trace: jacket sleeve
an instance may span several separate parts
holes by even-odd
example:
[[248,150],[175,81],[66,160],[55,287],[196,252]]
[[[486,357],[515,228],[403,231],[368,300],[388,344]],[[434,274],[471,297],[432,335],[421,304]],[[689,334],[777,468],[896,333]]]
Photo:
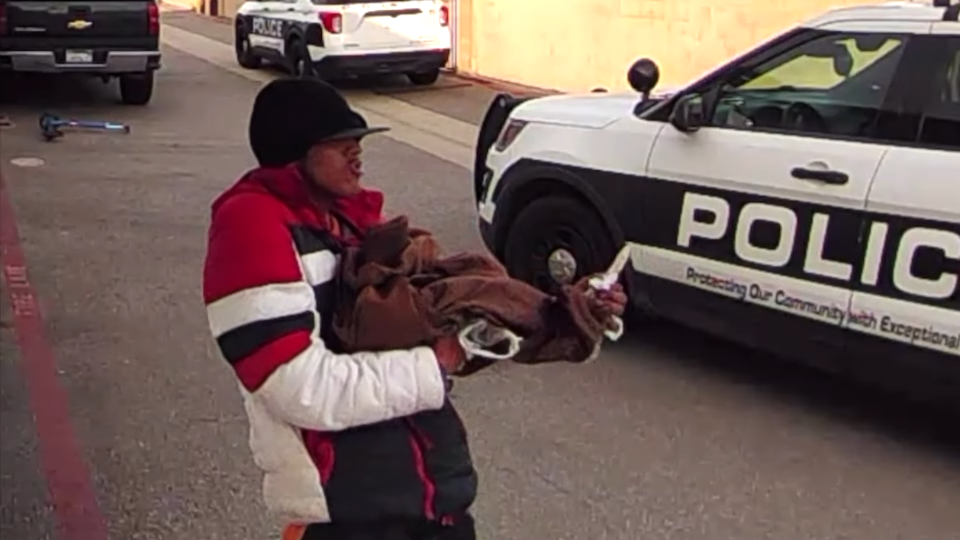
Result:
[[282,218],[282,208],[270,199],[258,194],[238,194],[214,210],[204,271],[204,294],[209,325],[222,354],[234,370],[244,388],[278,418],[301,428],[322,431],[336,431],[441,408],[446,397],[445,382],[431,347],[372,353],[336,354],[327,349],[319,336],[320,316],[315,295],[324,287],[332,287],[338,261],[332,252],[321,246],[298,246],[289,227]]

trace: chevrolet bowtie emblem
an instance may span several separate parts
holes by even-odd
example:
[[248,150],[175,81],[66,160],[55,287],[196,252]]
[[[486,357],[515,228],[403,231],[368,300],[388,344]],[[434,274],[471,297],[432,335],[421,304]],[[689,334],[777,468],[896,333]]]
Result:
[[86,29],[93,25],[93,23],[85,20],[74,20],[67,24],[68,28],[72,29],[81,30]]

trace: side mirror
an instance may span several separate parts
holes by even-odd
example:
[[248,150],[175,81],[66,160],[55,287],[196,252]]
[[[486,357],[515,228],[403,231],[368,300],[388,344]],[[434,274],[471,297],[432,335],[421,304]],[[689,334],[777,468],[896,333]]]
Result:
[[701,96],[694,94],[688,94],[678,99],[669,118],[669,122],[678,130],[685,133],[692,133],[698,131],[704,122],[703,113],[703,101]]
[[636,91],[642,95],[644,100],[648,98],[650,93],[656,86],[659,81],[660,74],[657,64],[652,60],[648,58],[641,58],[632,64],[628,71],[627,77],[629,85]]
[[845,78],[848,78],[854,66],[854,60],[851,54],[847,48],[843,46],[838,46],[838,48],[832,59],[833,63],[833,69],[836,74]]

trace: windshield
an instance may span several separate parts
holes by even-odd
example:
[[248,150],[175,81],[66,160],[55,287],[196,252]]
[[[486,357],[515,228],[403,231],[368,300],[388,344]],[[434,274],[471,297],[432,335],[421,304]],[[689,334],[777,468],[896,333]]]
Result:
[[[764,90],[768,91],[779,90],[786,91],[805,90],[828,91],[849,80],[853,79],[884,58],[895,58],[894,52],[901,47],[903,40],[897,37],[885,37],[881,43],[860,43],[853,37],[832,38],[827,42],[812,42],[809,47],[803,46],[799,47],[794,54],[777,57],[755,69],[750,79],[733,87],[739,90],[758,91]],[[829,47],[842,52],[842,60],[847,63],[844,70],[838,70],[838,55],[827,55],[823,53]],[[895,64],[890,62],[890,70]]]

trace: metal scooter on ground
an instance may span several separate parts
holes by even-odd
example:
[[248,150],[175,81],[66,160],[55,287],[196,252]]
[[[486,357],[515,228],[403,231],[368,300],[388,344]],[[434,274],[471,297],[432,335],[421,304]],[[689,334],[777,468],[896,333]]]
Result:
[[63,128],[88,129],[123,133],[128,135],[131,130],[129,126],[125,124],[105,121],[81,120],[67,119],[45,112],[39,117],[39,125],[43,138],[48,142],[52,141],[64,135]]

